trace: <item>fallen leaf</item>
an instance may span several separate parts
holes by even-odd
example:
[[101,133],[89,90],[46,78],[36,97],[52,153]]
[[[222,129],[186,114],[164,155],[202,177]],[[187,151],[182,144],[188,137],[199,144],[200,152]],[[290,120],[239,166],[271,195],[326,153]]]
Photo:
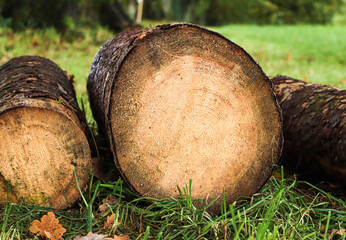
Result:
[[39,236],[48,238],[52,240],[58,240],[63,239],[62,236],[66,231],[66,229],[60,224],[58,219],[56,219],[55,214],[51,212],[47,212],[49,214],[42,216],[41,221],[35,220],[31,223],[31,227],[29,228],[30,232],[34,233],[34,234],[38,233],[40,235]]
[[107,216],[107,219],[105,223],[104,221],[104,225],[103,229],[107,230],[111,229],[114,223],[114,214]]
[[124,235],[118,236],[119,235],[114,235],[114,238],[110,237],[106,236],[108,235],[103,235],[90,232],[85,236],[82,236],[78,235],[72,240],[130,240],[130,237],[128,235]]
[[124,235],[118,236],[119,235],[114,235],[114,238],[105,238],[102,240],[130,240],[130,237],[128,235]]
[[341,236],[345,236],[346,234],[346,229],[344,228],[336,229],[338,228],[334,229],[333,229],[329,235],[328,233],[328,238],[331,238],[329,237],[337,235]]
[[127,235],[122,235],[120,236],[114,235],[114,240],[130,240],[130,237]]
[[73,239],[76,240],[100,240],[104,239],[108,237],[108,235],[103,235],[90,232],[85,236],[82,236],[78,235]]
[[99,206],[99,210],[101,213],[105,213],[109,208],[109,205],[114,205],[118,203],[119,199],[116,197],[112,195],[110,195],[108,196],[102,200],[102,204]]

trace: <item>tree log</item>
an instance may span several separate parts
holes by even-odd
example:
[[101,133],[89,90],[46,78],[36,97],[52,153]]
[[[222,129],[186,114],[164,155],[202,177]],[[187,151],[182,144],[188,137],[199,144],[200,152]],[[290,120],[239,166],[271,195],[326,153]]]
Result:
[[[103,45],[94,58],[88,79],[88,91],[94,116],[100,129],[107,135],[113,153],[116,165],[123,177],[135,191],[141,195],[159,198],[178,195],[177,186],[182,187],[187,185],[192,178],[192,197],[210,201],[221,196],[225,188],[227,204],[240,197],[252,195],[266,182],[281,153],[282,139],[281,114],[269,80],[254,60],[241,48],[229,40],[216,33],[192,24],[169,24],[147,29],[139,29],[121,33]],[[210,210],[216,212],[220,211],[220,199]]]
[[16,57],[0,67],[0,172],[0,201],[6,201],[8,195],[11,202],[22,201],[27,204],[41,205],[61,209],[73,204],[80,196],[74,175],[74,168],[81,188],[84,189],[87,185],[90,174],[91,164],[91,153],[88,141],[85,133],[87,128],[85,116],[78,106],[73,85],[66,75],[56,64],[45,58],[33,56]]
[[281,107],[283,112],[283,126],[285,143],[282,158],[284,164],[290,169],[298,173],[315,177],[322,180],[336,180],[346,186],[346,91],[333,86],[309,83],[284,76],[276,76],[271,79]]

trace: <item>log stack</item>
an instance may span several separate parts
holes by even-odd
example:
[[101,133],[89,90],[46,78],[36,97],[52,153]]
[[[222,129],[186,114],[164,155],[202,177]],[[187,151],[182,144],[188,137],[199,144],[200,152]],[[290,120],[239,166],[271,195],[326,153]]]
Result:
[[74,168],[81,188],[86,189],[91,169],[91,152],[86,134],[87,126],[84,114],[79,108],[76,100],[75,93],[72,83],[64,72],[53,62],[45,58],[33,56],[16,57],[0,67],[0,197],[0,201],[22,201],[27,204],[43,205],[59,209],[68,207],[75,202],[80,196],[74,175]]
[[[224,188],[227,204],[242,196],[248,196],[259,190],[269,177],[281,153],[282,142],[281,113],[269,80],[255,61],[240,47],[219,34],[196,25],[177,23],[146,29],[137,29],[121,33],[103,45],[93,60],[87,86],[93,114],[100,128],[109,140],[116,165],[123,177],[134,190],[141,195],[157,198],[171,197],[179,195],[177,187],[184,188],[192,178],[192,198],[209,202],[222,195]],[[209,210],[216,212],[220,211],[220,199]]]

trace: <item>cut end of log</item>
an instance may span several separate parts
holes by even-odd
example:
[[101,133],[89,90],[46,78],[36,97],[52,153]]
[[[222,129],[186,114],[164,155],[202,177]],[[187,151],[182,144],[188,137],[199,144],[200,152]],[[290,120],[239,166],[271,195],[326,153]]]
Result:
[[124,62],[114,87],[111,105],[111,123],[116,149],[118,164],[128,180],[140,194],[159,198],[178,195],[177,185],[181,188],[192,179],[192,197],[212,200],[221,195],[224,187],[228,200],[234,200],[237,196],[252,194],[260,187],[269,176],[276,161],[280,135],[280,126],[277,109],[271,94],[271,90],[265,76],[260,70],[239,47],[216,35],[199,29],[182,27],[172,29],[164,34],[149,34],[141,39],[137,46]]
[[[16,201],[22,198],[25,203],[42,205],[57,208],[63,208],[69,205],[77,199],[79,195],[74,175],[74,169],[75,167],[80,186],[85,186],[89,178],[90,170],[90,152],[87,139],[81,129],[72,121],[63,114],[50,110],[33,107],[27,107],[25,108],[18,108],[7,112],[1,115],[0,122],[0,137],[5,144],[0,144],[0,159],[7,159],[0,164],[0,171],[3,179],[7,181],[11,189],[10,201]],[[7,195],[5,186],[0,187],[0,201],[6,200]]]
[[[108,43],[108,53],[104,46],[98,56],[102,58],[128,38],[128,42],[133,41],[129,49],[118,50],[118,56],[128,51],[121,63],[111,63],[98,70],[111,79],[114,72],[116,77],[110,97],[109,119],[110,127],[109,137],[113,145],[113,151],[116,157],[116,164],[125,178],[140,195],[161,198],[179,195],[177,187],[184,188],[192,178],[192,198],[198,198],[210,202],[217,197],[221,197],[224,189],[227,203],[234,201],[240,196],[249,196],[256,192],[269,177],[280,155],[282,142],[281,123],[281,116],[268,79],[261,69],[243,49],[217,33],[189,24],[174,24],[136,32],[123,35],[124,39],[117,39]],[[221,199],[210,209],[215,212],[220,212]],[[115,64],[121,66],[116,72],[113,68]]]
[[86,187],[90,176],[91,164],[91,152],[86,134],[86,120],[83,112],[79,109],[72,84],[65,74],[56,64],[49,60],[38,56],[25,56],[14,58],[0,67],[0,137],[1,141],[0,148],[0,201],[21,202],[26,204],[39,205],[61,209],[71,206],[80,196],[74,173],[75,171],[79,186],[83,191]]

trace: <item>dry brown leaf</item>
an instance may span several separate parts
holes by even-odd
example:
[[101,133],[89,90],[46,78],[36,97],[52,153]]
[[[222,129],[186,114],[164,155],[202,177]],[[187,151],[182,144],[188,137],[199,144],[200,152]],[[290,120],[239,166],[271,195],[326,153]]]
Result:
[[85,236],[82,236],[78,235],[73,239],[75,240],[101,240],[107,238],[107,235],[103,235],[90,232]]
[[52,240],[63,240],[62,236],[66,231],[66,229],[60,224],[58,219],[56,219],[55,214],[51,212],[47,212],[49,214],[42,216],[41,221],[35,220],[31,223],[31,227],[29,228],[30,232],[34,233],[34,234],[38,233],[40,235],[39,236],[48,238]]
[[102,240],[130,240],[130,237],[128,235],[124,235],[118,236],[119,235],[114,235],[114,238],[105,238]]
[[130,240],[130,237],[128,235],[124,235],[120,236],[114,235],[114,240]]
[[326,235],[328,236],[326,237],[331,238],[333,235],[335,238],[335,235],[344,236],[346,235],[346,229],[344,228],[336,229],[338,228],[331,230],[331,233]]
[[[112,228],[114,224],[114,221],[115,215],[113,214],[108,216],[107,215],[107,219],[105,223],[104,221],[104,225],[103,229],[108,230]],[[117,225],[121,224],[119,222],[118,221]]]
[[114,238],[110,237],[106,236],[108,235],[103,235],[95,233],[89,232],[86,236],[82,236],[78,235],[72,240],[130,240],[130,237],[128,235],[124,235],[118,236],[119,235],[114,235]]
[[103,205],[102,203],[99,207],[99,211],[102,213],[104,213],[109,209],[109,205],[113,205],[117,204],[119,200],[118,199],[118,198],[112,195],[109,195],[109,196],[103,199],[102,201]]
[[104,227],[102,227],[106,230],[107,230],[111,229],[114,223],[114,218],[113,214],[108,216],[107,215],[107,219],[105,223],[104,221]]

